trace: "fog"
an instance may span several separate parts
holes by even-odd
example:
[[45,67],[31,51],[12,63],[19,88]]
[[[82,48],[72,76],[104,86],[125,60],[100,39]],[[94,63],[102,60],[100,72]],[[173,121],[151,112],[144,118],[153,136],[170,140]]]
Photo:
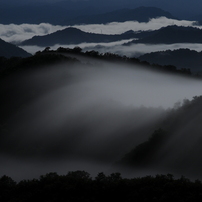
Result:
[[40,36],[49,34],[55,32],[59,30],[65,29],[68,26],[52,25],[48,23],[33,24],[29,24],[23,23],[25,24],[16,25],[18,24],[10,24],[6,25],[4,24],[0,24],[0,38],[8,42],[14,43],[18,43],[30,38],[31,38],[36,35]]
[[116,171],[116,167],[112,169],[111,165],[136,146],[141,143],[147,140],[166,115],[168,108],[172,108],[176,102],[181,101],[185,98],[192,99],[193,96],[202,94],[201,81],[178,76],[162,74],[142,69],[142,67],[111,63],[89,59],[89,61],[80,61],[84,64],[76,65],[65,64],[44,68],[37,68],[33,71],[10,77],[1,81],[1,88],[0,95],[4,98],[1,102],[0,109],[2,126],[1,124],[0,159],[0,173],[8,175],[17,180],[24,178],[29,178],[36,177],[47,172],[53,171],[62,174],[66,173],[71,170],[85,170],[93,174],[100,172]]
[[171,25],[183,26],[187,27],[188,26],[201,28],[201,26],[199,26],[195,25],[195,21],[180,20],[170,19],[169,19],[165,17],[160,17],[158,18],[153,18],[149,20],[149,22],[128,21],[124,22],[115,22],[104,24],[100,24],[74,25],[74,27],[75,27],[82,30],[82,31],[96,33],[111,34],[120,34],[125,32],[129,30],[138,31],[142,31],[155,30]]
[[[51,49],[54,50],[58,49],[60,47],[69,48],[73,48],[77,46],[81,47],[83,50],[85,47],[85,50],[96,50],[96,47],[100,47],[104,52],[104,49],[113,49],[113,47],[121,47],[122,45],[122,44],[130,42],[135,39],[130,39],[126,40],[122,40],[113,42],[103,43],[87,43],[73,44],[69,45],[61,44],[57,44],[53,46],[50,46]],[[19,46],[28,52],[32,54],[34,54],[38,51],[41,51],[45,49],[47,47],[31,46]]]
[[[184,49],[189,48],[187,49],[194,50],[200,52],[202,51],[202,44],[192,43],[184,43],[164,44],[146,44],[136,43],[138,44],[124,45],[119,45],[119,44],[112,46],[99,45],[99,44],[93,47],[87,44],[84,46],[86,44],[81,44],[81,46],[83,49],[83,51],[87,51],[94,50],[99,52],[100,53],[104,53],[109,52],[114,53],[120,55],[125,55],[128,57],[138,57],[147,53],[155,52],[160,51],[173,50]],[[31,47],[29,47],[30,49],[28,50],[31,50]]]
[[[124,55],[128,57],[138,57],[144,54],[159,51],[173,50],[177,50],[181,48],[185,49],[186,48],[200,52],[202,51],[202,44],[185,43],[165,44],[138,44],[140,43],[130,45],[128,46],[122,45],[125,43],[129,42],[134,39],[129,39],[131,40],[123,40],[115,42],[109,43],[84,43],[80,44],[64,45],[59,44],[49,47],[53,50],[55,50],[60,47],[69,48],[73,48],[76,46],[82,47],[83,51],[83,52],[92,50],[97,51],[100,53],[104,53],[108,52],[113,53],[120,55]],[[20,47],[32,54],[34,54],[38,51],[42,51],[47,47],[31,46],[22,46]]]

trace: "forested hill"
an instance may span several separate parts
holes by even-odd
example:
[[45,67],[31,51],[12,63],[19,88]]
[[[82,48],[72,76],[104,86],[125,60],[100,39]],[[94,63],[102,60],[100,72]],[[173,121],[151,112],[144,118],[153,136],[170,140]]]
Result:
[[175,50],[171,51],[172,50],[161,51],[149,53],[141,56],[138,58],[142,61],[146,61],[152,64],[167,65],[173,65],[177,67],[178,69],[185,68],[189,69],[194,73],[200,73],[201,75],[202,69],[202,52],[198,52],[193,50],[187,49],[177,49],[179,50]]
[[185,99],[183,104],[176,104],[176,109],[171,110],[168,114],[166,118],[157,126],[157,130],[155,130],[148,140],[140,144],[127,154],[125,156],[119,163],[126,166],[126,167],[130,166],[134,169],[140,168],[143,170],[151,169],[158,170],[158,172],[165,172],[169,170],[171,172],[185,175],[190,177],[190,175],[194,176],[198,176],[202,177],[201,173],[202,165],[202,155],[201,157],[202,150],[201,146],[202,140],[201,134],[202,104],[202,96],[195,96],[192,101],[187,100]]
[[55,63],[68,62],[79,62],[79,56],[83,56],[86,60],[90,62],[90,58],[98,59],[102,61],[121,62],[122,62],[126,64],[139,65],[143,67],[141,68],[144,68],[152,70],[166,72],[176,74],[181,74],[187,76],[191,76],[192,74],[190,70],[190,69],[183,68],[179,69],[172,65],[165,65],[149,64],[149,62],[141,61],[137,58],[130,58],[125,56],[121,56],[116,54],[110,53],[109,52],[102,54],[96,51],[90,51],[82,52],[82,49],[80,47],[76,47],[72,49],[68,48],[59,47],[57,50],[50,50],[48,46],[47,49],[46,47],[43,51],[39,51],[33,56],[31,56],[26,58],[14,57],[16,58],[7,59],[4,57],[0,57],[0,63],[1,67],[0,70],[1,76],[3,75],[7,75],[13,72],[20,71],[28,69],[30,69],[35,66],[43,66],[50,65]]
[[136,43],[155,44],[164,44],[183,43],[202,43],[202,30],[197,28],[190,27],[186,27],[173,25],[171,26],[164,27],[156,31],[153,31],[150,36],[142,38],[138,40],[135,40],[127,44],[128,45],[133,44],[131,43]]
[[22,49],[14,45],[4,41],[5,40],[0,39],[0,57],[4,57],[8,58],[13,57],[27,57],[32,55],[28,53]]
[[24,41],[19,45],[35,45],[44,47],[48,46],[52,46],[56,44],[66,45],[67,44],[71,44],[90,43],[91,43],[112,42],[127,39],[135,38],[139,36],[140,34],[133,32],[128,32],[121,34],[112,35],[100,34],[90,33],[82,31],[79,29],[71,27],[66,28],[66,29],[55,32],[54,33],[42,36],[35,36],[32,38]]

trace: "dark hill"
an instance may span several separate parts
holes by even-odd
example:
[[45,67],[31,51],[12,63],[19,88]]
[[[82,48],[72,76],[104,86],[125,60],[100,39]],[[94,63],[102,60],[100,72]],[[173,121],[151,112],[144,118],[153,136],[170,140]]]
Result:
[[202,30],[197,28],[189,27],[185,27],[179,26],[173,25],[175,26],[169,26],[162,28],[157,31],[154,31],[150,36],[134,41],[133,41],[128,44],[134,43],[138,43],[157,44],[163,44],[182,43],[202,43]]
[[77,44],[85,42],[88,43],[110,42],[126,39],[134,38],[139,35],[134,32],[125,33],[120,35],[111,35],[97,34],[84,32],[76,28],[70,27],[63,30],[50,34],[43,36],[35,36],[32,38],[21,43],[20,45],[30,45],[47,46],[51,46],[57,44]]
[[9,58],[12,57],[28,57],[32,55],[28,53],[22,49],[18,47],[17,46],[4,41],[1,38],[0,40],[0,56],[3,57]]
[[179,69],[186,68],[190,69],[193,73],[200,72],[202,72],[202,52],[198,52],[193,50],[185,49],[177,49],[179,50],[175,50],[171,51],[172,50],[154,52],[143,55],[138,58],[142,61],[146,61],[152,64],[167,65],[173,65],[177,67]]
[[201,132],[202,106],[202,96],[194,97],[192,101],[187,100],[185,99],[181,107],[178,102],[178,108],[177,108],[169,112],[167,118],[159,125],[159,129],[154,132],[148,140],[140,144],[134,148],[131,152],[127,153],[120,163],[127,166],[134,168],[148,169],[152,169],[159,170],[159,172],[164,172],[168,171],[180,174],[187,175],[193,174],[196,176],[201,176],[202,162],[202,156],[200,155],[202,152],[201,144],[202,142]]

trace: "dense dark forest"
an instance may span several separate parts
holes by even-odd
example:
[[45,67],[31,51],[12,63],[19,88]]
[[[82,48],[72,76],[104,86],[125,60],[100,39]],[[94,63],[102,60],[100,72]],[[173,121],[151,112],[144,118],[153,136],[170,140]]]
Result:
[[[79,60],[74,56],[79,55],[81,55],[87,57],[114,62],[122,62],[126,64],[140,65],[143,68],[160,71],[172,73],[176,74],[191,75],[191,70],[188,68],[182,68],[178,69],[173,65],[168,65],[150,64],[149,62],[145,61],[141,61],[137,58],[130,58],[125,56],[121,56],[113,53],[109,53],[109,52],[103,54],[93,50],[91,51],[82,52],[81,48],[77,46],[78,47],[72,48],[74,49],[60,47],[55,51],[50,49],[49,47],[45,48],[44,51],[38,51],[34,56],[26,57],[28,58],[14,57],[10,58],[0,57],[0,71],[1,75],[12,73],[16,71],[25,70],[37,65],[39,66],[43,66],[47,65],[60,63],[65,62],[79,62]],[[68,56],[64,54],[69,54]]]
[[59,175],[56,173],[48,173],[39,177],[39,179],[23,180],[17,183],[8,176],[2,176],[0,179],[0,200],[3,202],[8,202],[41,201],[47,202],[66,201],[70,201],[74,202],[79,201],[93,202],[110,201],[125,201],[129,202],[136,201],[140,202],[141,201],[169,202],[173,200],[185,202],[202,201],[202,184],[200,180],[191,181],[183,176],[176,180],[173,175],[169,174],[165,175],[147,176],[139,178],[130,178],[132,179],[123,178],[120,173],[113,173],[109,175],[106,175],[102,172],[98,173],[94,179],[90,177],[90,174],[84,171],[72,171],[64,175]]
[[177,67],[178,69],[185,68],[189,68],[193,74],[201,74],[202,54],[202,52],[198,52],[193,50],[187,49],[177,49],[179,50],[175,50],[171,51],[171,50],[155,52],[149,53],[141,56],[138,58],[142,61],[147,61],[152,64],[167,65],[173,65]]

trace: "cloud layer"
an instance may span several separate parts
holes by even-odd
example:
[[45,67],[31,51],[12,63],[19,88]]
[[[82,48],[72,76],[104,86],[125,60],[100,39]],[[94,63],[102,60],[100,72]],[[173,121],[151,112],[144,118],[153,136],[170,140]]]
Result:
[[[155,30],[165,26],[171,25],[188,26],[193,26],[193,21],[178,20],[170,19],[163,17],[161,17],[156,19],[152,19],[147,23],[140,23],[136,21],[129,21],[121,23],[115,22],[110,23],[106,24],[100,24],[78,25],[73,26],[86,32],[109,34],[120,34],[125,32],[129,30],[139,31],[142,30]],[[20,42],[24,40],[28,39],[36,35],[44,35],[52,33],[59,30],[67,28],[68,26],[51,25],[51,24],[46,23],[42,23],[38,25],[34,24],[19,24],[21,25],[12,24],[6,25],[0,24],[0,38],[8,42]]]
[[173,19],[169,19],[165,17],[162,17],[158,18],[154,18],[150,20],[151,21],[145,23],[141,23],[136,21],[129,21],[121,23],[115,22],[110,23],[106,24],[102,24],[82,25],[75,25],[77,28],[87,32],[99,33],[108,34],[120,34],[125,32],[129,30],[137,31],[156,30],[169,25],[188,26],[193,26],[194,21],[178,20]]
[[88,46],[84,47],[83,51],[95,50],[101,53],[109,52],[121,55],[125,55],[128,57],[138,57],[141,55],[152,52],[170,50],[176,50],[182,48],[187,48],[191,50],[194,50],[199,52],[202,51],[202,44],[198,44],[182,43],[177,43],[175,44],[159,44],[155,45],[147,44],[135,44],[128,46],[119,45],[119,44],[112,46],[98,46],[98,45],[94,47]]
[[[124,55],[128,57],[138,57],[141,55],[152,52],[170,50],[176,50],[182,48],[187,48],[191,50],[194,50],[199,52],[202,51],[202,44],[179,43],[175,44],[160,44],[156,45],[144,44],[135,44],[128,46],[123,46],[122,44],[127,42],[131,40],[123,40],[121,41],[109,43],[97,43],[99,44],[91,43],[74,44],[70,45],[63,45],[59,44],[51,47],[52,50],[55,50],[60,47],[69,48],[73,48],[76,46],[78,46],[82,48],[84,52],[87,51],[94,50],[99,52],[100,53],[104,53],[109,52],[124,56]],[[22,46],[20,47],[32,54],[36,53],[38,51],[42,51],[46,47],[32,46]]]
[[57,31],[65,28],[66,27],[52,25],[47,23],[42,23],[40,24],[22,24],[18,25],[16,24],[12,24],[6,25],[0,24],[0,38],[8,42],[20,42],[27,39],[31,38],[36,35],[46,35]]

